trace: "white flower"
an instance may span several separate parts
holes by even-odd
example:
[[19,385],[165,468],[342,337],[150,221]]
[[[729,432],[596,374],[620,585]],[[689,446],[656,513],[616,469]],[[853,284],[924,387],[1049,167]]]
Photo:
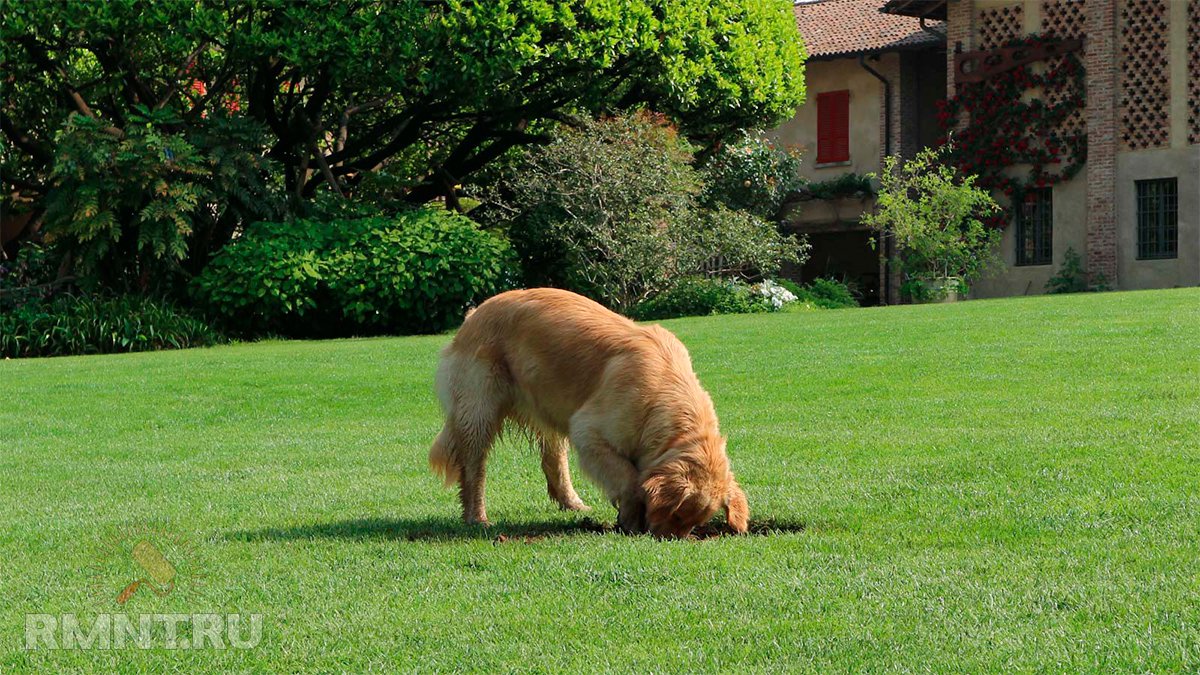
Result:
[[772,309],[777,310],[781,309],[787,303],[796,301],[797,297],[792,293],[782,286],[770,280],[766,280],[753,286],[754,291],[766,298]]

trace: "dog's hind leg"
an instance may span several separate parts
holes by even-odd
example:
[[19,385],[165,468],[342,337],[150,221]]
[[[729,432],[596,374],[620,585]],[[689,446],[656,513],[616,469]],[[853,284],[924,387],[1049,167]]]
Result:
[[467,431],[450,419],[436,439],[429,458],[436,470],[444,476],[448,484],[458,482],[464,522],[487,524],[485,499],[486,463],[488,453],[495,437],[495,432],[485,427]]
[[437,387],[446,415],[445,426],[434,443],[430,453],[430,465],[450,483],[458,481],[464,522],[487,524],[485,500],[486,464],[488,454],[500,429],[507,405],[504,384],[495,374],[492,364],[475,359],[463,359],[447,354],[439,368]]
[[542,469],[546,478],[549,496],[564,510],[581,511],[589,511],[590,507],[586,506],[578,496],[573,486],[569,470],[568,455],[569,446],[566,438],[559,435],[544,431],[537,434],[541,458]]
[[460,482],[460,498],[463,510],[463,521],[469,524],[488,524],[485,501],[486,463],[487,457],[492,441],[491,437],[485,440],[481,438],[468,446],[469,450],[464,455],[463,473]]

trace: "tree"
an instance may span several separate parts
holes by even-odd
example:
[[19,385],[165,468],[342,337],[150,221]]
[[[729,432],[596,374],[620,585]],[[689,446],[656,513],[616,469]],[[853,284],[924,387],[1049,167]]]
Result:
[[508,211],[495,219],[506,227],[522,260],[527,284],[567,287],[590,296],[619,311],[629,312],[637,303],[663,290],[684,276],[705,273],[715,275],[772,274],[786,261],[798,262],[806,246],[755,214],[703,202],[706,174],[693,167],[693,148],[661,117],[641,113],[589,122],[579,128],[565,127],[550,144],[529,149],[498,188],[510,197],[492,211]]
[[[295,207],[323,190],[349,196],[368,174],[385,166],[401,177],[404,199],[417,204],[442,196],[455,207],[457,185],[516,146],[545,142],[549,123],[643,103],[669,114],[690,137],[712,144],[743,127],[771,124],[791,115],[803,98],[803,50],[788,3],[777,0],[600,0],[590,2],[541,0],[369,0],[197,2],[113,0],[102,3],[7,2],[0,51],[6,96],[0,115],[5,140],[1,171],[6,194],[16,189],[37,200],[60,187],[59,142],[71,114],[95,121],[92,128],[118,140],[153,116],[157,134],[194,139],[218,117],[246,118],[258,124],[267,136],[262,146],[248,149],[265,156],[266,183],[278,182]],[[206,232],[190,223],[188,238],[203,238],[214,251],[231,235],[228,220]],[[112,216],[122,228],[145,204],[133,204]],[[210,203],[200,199],[185,217],[190,220]],[[211,165],[212,155],[200,148],[198,161]]]
[[986,225],[985,220],[1000,209],[987,191],[975,185],[975,176],[963,176],[943,160],[954,150],[947,144],[938,149],[927,148],[903,163],[895,156],[885,158],[883,169],[877,177],[880,182],[875,212],[864,215],[863,224],[894,237],[901,265],[910,282],[909,289],[926,288],[953,279],[963,286],[980,277],[1000,260],[995,251],[1001,235],[1000,230]]

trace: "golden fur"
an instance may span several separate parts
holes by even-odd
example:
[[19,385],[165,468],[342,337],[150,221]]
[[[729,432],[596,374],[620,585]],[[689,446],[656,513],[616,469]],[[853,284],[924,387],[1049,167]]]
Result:
[[442,353],[435,384],[447,421],[429,453],[430,465],[449,485],[458,482],[466,522],[486,522],[484,495],[486,457],[505,420],[515,421],[537,439],[550,496],[564,509],[586,510],[571,484],[567,461],[568,439],[577,450],[581,467],[618,507],[621,528],[637,532],[648,530],[659,536],[684,536],[724,507],[730,526],[739,533],[748,530],[747,499],[732,475],[712,401],[694,374],[686,347],[670,332],[659,326],[640,326],[577,294],[555,289],[529,289],[496,295],[471,312],[451,344]]

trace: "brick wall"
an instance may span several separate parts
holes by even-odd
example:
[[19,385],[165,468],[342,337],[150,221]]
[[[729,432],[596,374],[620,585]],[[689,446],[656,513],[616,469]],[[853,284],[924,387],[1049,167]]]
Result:
[[1102,274],[1110,286],[1117,287],[1117,237],[1115,217],[1118,73],[1118,54],[1116,24],[1116,0],[1087,0],[1085,65],[1087,72],[1087,92],[1086,123],[1088,135],[1088,159],[1086,169],[1087,191],[1087,266],[1093,279]]
[[956,52],[961,51],[970,51],[974,48],[972,39],[975,10],[973,0],[952,0],[947,7],[948,16],[947,27],[947,98],[954,97],[956,90],[954,63]]
[[1187,42],[1187,91],[1188,95],[1187,108],[1188,112],[1187,131],[1187,144],[1200,144],[1200,0],[1189,0],[1187,11],[1187,26],[1185,35]]
[[898,74],[899,91],[894,92],[893,129],[893,150],[908,159],[921,150],[918,134],[921,113],[918,95],[918,79],[920,75],[915,54],[898,54],[900,58]]

